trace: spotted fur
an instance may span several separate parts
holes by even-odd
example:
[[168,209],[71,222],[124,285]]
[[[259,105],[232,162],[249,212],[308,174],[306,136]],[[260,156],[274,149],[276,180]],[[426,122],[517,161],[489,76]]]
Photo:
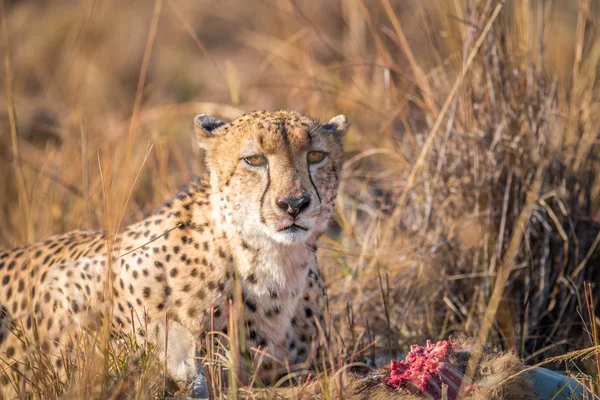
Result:
[[[336,196],[341,169],[346,118],[339,115],[324,125],[291,111],[264,112],[259,110],[227,124],[204,115],[196,117],[194,129],[200,145],[205,150],[209,176],[194,181],[145,220],[129,226],[114,238],[101,231],[68,233],[25,247],[16,248],[0,254],[0,371],[11,365],[0,377],[0,394],[10,390],[10,380],[36,364],[31,351],[38,347],[51,359],[56,372],[64,373],[64,348],[74,348],[80,332],[95,332],[103,322],[97,318],[112,304],[112,333],[135,331],[141,341],[145,337],[156,340],[165,334],[159,323],[168,317],[188,336],[197,341],[215,324],[215,328],[227,332],[229,301],[233,301],[236,275],[241,281],[244,322],[250,347],[267,349],[276,358],[294,364],[306,361],[323,315],[324,285],[317,265],[316,242],[327,226]],[[188,381],[193,374],[193,345],[172,373],[178,381]],[[295,217],[281,208],[280,201],[305,195],[310,201]],[[312,151],[327,153],[322,162],[309,164],[306,155]],[[248,164],[251,155],[266,157],[266,165],[258,167]],[[270,360],[262,364],[267,370],[273,367]]]

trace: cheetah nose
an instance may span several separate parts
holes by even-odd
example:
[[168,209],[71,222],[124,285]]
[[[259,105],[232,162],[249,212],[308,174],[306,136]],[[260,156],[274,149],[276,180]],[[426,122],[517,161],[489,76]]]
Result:
[[298,197],[288,197],[282,198],[277,200],[277,206],[283,211],[287,213],[293,217],[295,217],[303,211],[308,207],[310,203],[310,199],[308,195],[304,194]]

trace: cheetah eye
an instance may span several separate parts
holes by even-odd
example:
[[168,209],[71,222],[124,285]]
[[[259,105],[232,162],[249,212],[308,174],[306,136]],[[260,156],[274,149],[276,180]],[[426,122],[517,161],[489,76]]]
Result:
[[307,154],[307,160],[309,164],[314,164],[318,163],[322,161],[326,158],[327,154],[326,152],[318,151],[312,151]]
[[258,167],[266,165],[268,161],[266,157],[262,155],[258,154],[257,154],[242,158],[247,164],[251,166]]

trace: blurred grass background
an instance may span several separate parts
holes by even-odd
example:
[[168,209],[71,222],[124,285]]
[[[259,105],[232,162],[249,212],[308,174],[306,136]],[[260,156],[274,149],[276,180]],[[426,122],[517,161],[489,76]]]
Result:
[[[416,342],[461,336],[475,337],[505,349],[514,349],[529,364],[597,344],[591,329],[600,321],[592,310],[600,298],[596,283],[600,281],[600,168],[598,78],[600,55],[600,6],[593,0],[342,0],[320,1],[282,0],[32,1],[4,0],[2,18],[3,91],[0,97],[0,248],[8,248],[74,229],[117,229],[148,214],[194,175],[204,173],[202,156],[191,135],[192,116],[204,112],[229,120],[249,110],[290,108],[324,120],[344,112],[352,123],[347,139],[347,155],[335,220],[318,253],[328,285],[329,325],[337,344],[333,358],[346,363],[357,350],[374,364],[397,355]],[[570,368],[593,374],[595,358],[569,362]],[[584,282],[590,282],[589,297],[584,292]]]

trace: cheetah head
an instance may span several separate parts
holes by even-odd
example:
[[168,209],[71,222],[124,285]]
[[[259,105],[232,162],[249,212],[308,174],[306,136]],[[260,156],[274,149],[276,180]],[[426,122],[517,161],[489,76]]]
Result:
[[213,209],[217,220],[229,225],[243,237],[259,237],[286,245],[303,243],[316,238],[326,229],[337,193],[343,159],[343,139],[348,124],[346,116],[338,115],[326,123],[320,123],[296,112],[286,111],[268,112],[258,111],[243,116],[229,123],[225,123],[207,115],[198,115],[194,122],[194,130],[201,146],[206,152],[207,166],[210,172]]

